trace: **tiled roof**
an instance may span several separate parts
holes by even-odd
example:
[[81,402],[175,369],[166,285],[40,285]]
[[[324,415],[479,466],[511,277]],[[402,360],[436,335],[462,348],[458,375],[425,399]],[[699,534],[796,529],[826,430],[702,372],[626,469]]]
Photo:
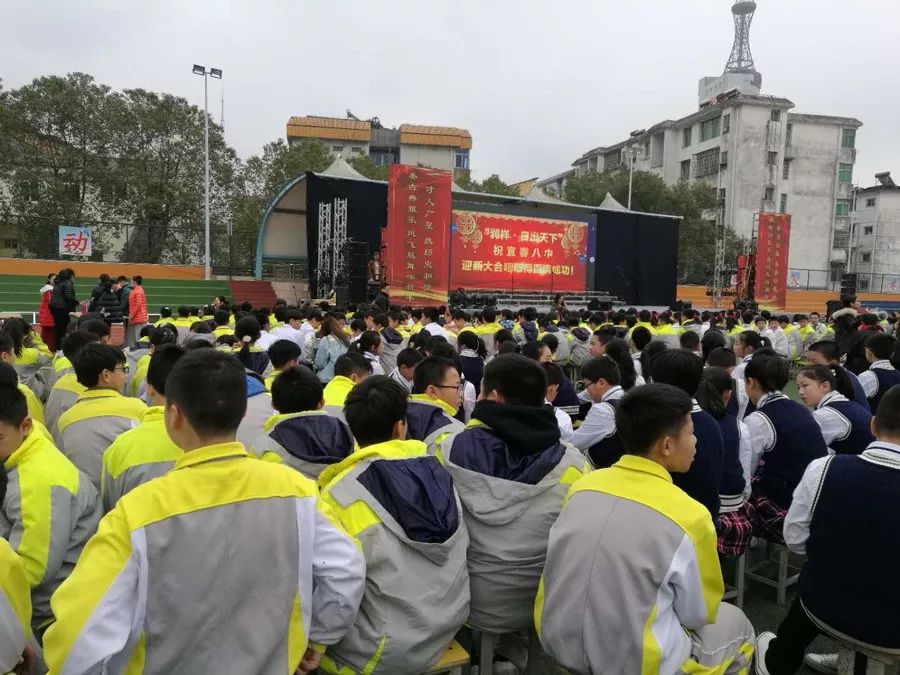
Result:
[[287,137],[312,138],[364,142],[369,142],[371,135],[371,126],[369,122],[340,118],[314,116],[290,117],[287,126]]
[[427,145],[455,147],[469,150],[472,146],[472,139],[468,130],[458,128],[404,124],[400,124],[400,144],[419,145]]

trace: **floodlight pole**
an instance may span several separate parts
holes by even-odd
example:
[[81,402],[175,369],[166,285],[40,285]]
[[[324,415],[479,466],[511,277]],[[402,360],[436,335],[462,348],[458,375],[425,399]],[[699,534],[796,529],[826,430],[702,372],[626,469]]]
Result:
[[205,143],[205,230],[204,234],[205,252],[205,278],[208,282],[211,278],[210,235],[210,171],[209,148],[209,124],[208,101],[208,74],[204,68],[204,101]]

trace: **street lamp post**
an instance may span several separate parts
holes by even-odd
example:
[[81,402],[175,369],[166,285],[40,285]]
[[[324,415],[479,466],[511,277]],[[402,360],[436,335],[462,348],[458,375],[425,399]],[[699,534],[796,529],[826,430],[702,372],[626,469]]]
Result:
[[645,133],[644,129],[632,131],[630,135],[632,143],[628,146],[629,162],[629,181],[627,207],[629,211],[631,210],[632,202],[633,170],[637,152],[640,146],[635,139]]
[[217,79],[222,79],[222,70],[215,68],[206,69],[205,66],[194,64],[192,70],[195,75],[204,76],[204,113],[205,129],[204,133],[205,145],[205,211],[204,252],[205,280],[211,280],[210,228],[210,171],[209,148],[209,124],[208,101],[208,76]]

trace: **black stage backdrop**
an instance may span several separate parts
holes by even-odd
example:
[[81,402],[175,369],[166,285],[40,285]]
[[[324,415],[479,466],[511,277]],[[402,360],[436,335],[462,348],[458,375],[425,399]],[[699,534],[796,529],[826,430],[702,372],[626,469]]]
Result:
[[599,211],[597,217],[596,253],[594,280],[594,289],[609,292],[630,305],[659,306],[668,306],[675,302],[677,287],[677,263],[680,220],[675,218],[625,212]]

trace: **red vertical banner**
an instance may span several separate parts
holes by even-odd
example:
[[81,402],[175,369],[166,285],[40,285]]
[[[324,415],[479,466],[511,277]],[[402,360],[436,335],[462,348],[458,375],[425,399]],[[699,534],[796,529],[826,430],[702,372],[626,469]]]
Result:
[[403,165],[391,165],[389,173],[387,227],[384,234],[386,247],[386,269],[391,298],[419,306],[443,304],[447,302],[449,269],[448,264],[451,205],[451,174],[446,171]]
[[790,232],[790,215],[775,213],[760,213],[757,240],[755,289],[755,299],[758,303],[783,308],[786,303],[786,297]]

